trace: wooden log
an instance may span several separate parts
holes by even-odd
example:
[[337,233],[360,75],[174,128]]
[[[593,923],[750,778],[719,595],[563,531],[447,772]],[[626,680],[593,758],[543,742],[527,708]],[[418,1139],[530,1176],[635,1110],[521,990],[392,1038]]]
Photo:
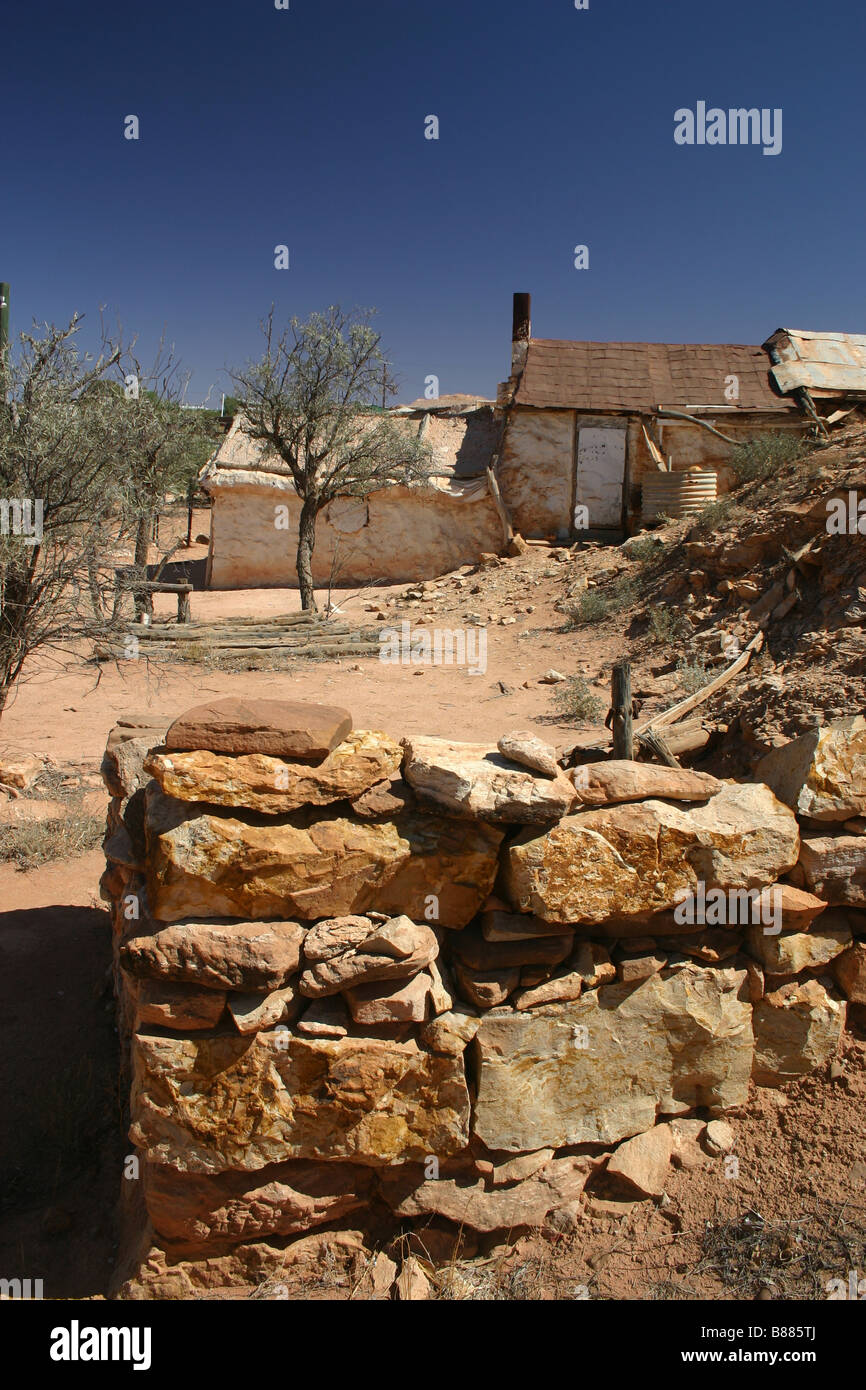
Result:
[[681,765],[664,738],[650,729],[636,736],[639,746],[653,755],[666,765],[672,768],[680,769]]
[[615,664],[612,671],[611,694],[612,727],[613,743],[613,758],[618,759],[633,760],[633,751],[631,676],[630,664],[624,660]]
[[712,695],[729,683],[733,677],[747,666],[753,653],[761,650],[764,642],[764,633],[760,630],[751,640],[737,659],[723,672],[712,680],[699,691],[674,705],[664,712],[644,722],[636,732],[641,733],[651,728],[656,729],[675,722],[692,709],[704,702]]

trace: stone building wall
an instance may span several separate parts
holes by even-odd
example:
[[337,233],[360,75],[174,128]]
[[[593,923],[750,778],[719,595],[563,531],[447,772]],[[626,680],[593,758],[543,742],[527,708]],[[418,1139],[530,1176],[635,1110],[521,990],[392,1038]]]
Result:
[[335,1234],[376,1210],[410,1226],[433,1217],[484,1233],[541,1224],[554,1212],[578,1209],[585,1191],[613,1182],[637,1196],[661,1195],[668,1168],[702,1145],[704,1159],[731,1146],[720,1117],[748,1103],[750,1082],[774,1087],[828,1062],[840,1042],[848,1004],[866,1005],[866,720],[811,733],[769,756],[758,783],[739,783],[649,764],[604,761],[562,773],[548,747],[529,733],[511,733],[489,746],[355,729],[348,711],[315,705],[229,700],[187,711],[166,730],[127,721],[112,730],[102,768],[111,797],[102,894],[111,905],[118,1009],[130,1090],[130,1135],[139,1164],[149,1227],[142,1248],[169,1262],[292,1241],[320,1225]]

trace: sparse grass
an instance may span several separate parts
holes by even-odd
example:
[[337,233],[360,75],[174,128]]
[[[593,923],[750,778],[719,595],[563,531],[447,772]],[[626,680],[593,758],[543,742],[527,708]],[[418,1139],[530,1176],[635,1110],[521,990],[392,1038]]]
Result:
[[748,1211],[731,1220],[707,1223],[702,1244],[702,1258],[690,1274],[712,1272],[741,1299],[753,1299],[763,1290],[769,1290],[774,1298],[823,1300],[828,1298],[827,1284],[832,1277],[844,1280],[852,1269],[862,1272],[866,1258],[866,1231],[863,1211],[828,1205],[823,1210],[782,1221],[766,1221],[757,1211]]
[[732,497],[728,494],[710,503],[702,509],[695,519],[695,523],[700,531],[706,533],[716,531],[722,528],[734,518],[734,503]]
[[562,606],[566,617],[566,630],[571,630],[594,623],[603,621],[609,614],[609,607],[607,599],[600,589],[586,589],[569,604]]
[[749,483],[765,481],[772,476],[783,466],[805,456],[809,446],[804,439],[794,433],[772,432],[760,436],[736,447],[728,463],[736,477],[738,487]]
[[630,559],[642,564],[646,563],[663,552],[663,545],[651,536],[636,538],[629,543],[627,553]]
[[0,827],[0,862],[14,863],[20,871],[30,870],[50,862],[77,857],[101,845],[105,832],[105,818],[89,815],[72,815],[63,818]]
[[650,616],[648,634],[653,644],[669,646],[680,646],[693,636],[692,626],[682,612],[663,605],[652,608]]
[[560,718],[587,723],[597,722],[601,716],[604,708],[602,700],[591,692],[585,678],[578,675],[570,678],[558,687],[555,696],[555,704]]
[[639,593],[637,581],[634,576],[627,574],[618,577],[604,588],[598,587],[582,591],[571,603],[562,606],[566,616],[566,630],[572,630],[593,623],[602,622],[607,618],[628,608],[638,601]]
[[697,656],[689,660],[682,658],[677,662],[677,672],[680,686],[687,695],[695,693],[712,679],[712,671],[706,666],[703,656]]

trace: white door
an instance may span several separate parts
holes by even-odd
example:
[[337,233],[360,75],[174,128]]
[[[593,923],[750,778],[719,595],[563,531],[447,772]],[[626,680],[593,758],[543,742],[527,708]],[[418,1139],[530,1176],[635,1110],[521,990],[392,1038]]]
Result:
[[621,527],[626,445],[626,432],[623,428],[579,428],[574,526],[577,531],[596,528]]

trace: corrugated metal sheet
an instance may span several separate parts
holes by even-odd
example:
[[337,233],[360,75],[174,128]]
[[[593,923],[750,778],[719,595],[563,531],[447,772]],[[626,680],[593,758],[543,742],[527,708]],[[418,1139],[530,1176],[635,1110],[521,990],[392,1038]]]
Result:
[[771,374],[781,392],[790,392],[803,387],[820,395],[844,395],[850,393],[866,393],[866,335],[815,332],[782,328],[776,331],[764,346],[778,361],[771,369]]
[[731,406],[725,397],[726,379],[736,375],[740,392],[734,408],[741,411],[791,412],[796,404],[775,392],[769,378],[769,362],[764,350],[754,345],[728,344],[603,343],[532,339],[529,343],[526,365],[514,400],[517,405],[597,411],[651,412],[660,405],[683,408],[691,404]]

